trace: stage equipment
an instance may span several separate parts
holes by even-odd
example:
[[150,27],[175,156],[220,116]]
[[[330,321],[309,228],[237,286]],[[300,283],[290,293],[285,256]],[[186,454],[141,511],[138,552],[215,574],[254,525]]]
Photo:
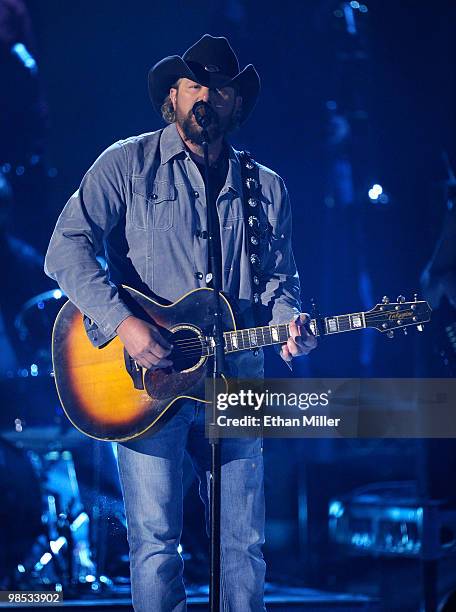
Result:
[[[420,560],[422,576],[422,609],[426,612],[433,612],[437,611],[438,591],[438,562],[444,558],[456,555],[456,509],[445,499],[433,499],[425,489],[429,467],[426,467],[426,475],[420,475],[419,482],[388,482],[372,484],[356,490],[350,494],[330,501],[329,508],[329,533],[333,541],[343,546],[348,553],[360,555],[369,555],[377,557],[395,557],[416,558]],[[418,495],[418,487],[422,490],[424,485],[424,495]],[[450,610],[444,607],[439,609]]]
[[14,325],[17,336],[25,349],[20,352],[28,354],[29,359],[28,363],[22,363],[17,375],[27,377],[48,376],[52,374],[52,365],[50,339],[53,322],[66,297],[60,289],[53,289],[37,295],[27,300],[15,318]]
[[[425,502],[418,497],[416,483],[410,482],[384,482],[368,485],[358,489],[347,495],[330,501],[329,508],[329,533],[333,541],[346,547],[353,553],[388,557],[393,556],[417,557],[425,553],[425,548],[431,546],[433,552],[442,556],[456,551],[456,511],[446,509],[443,501],[434,501]],[[423,539],[427,540],[426,546]]]

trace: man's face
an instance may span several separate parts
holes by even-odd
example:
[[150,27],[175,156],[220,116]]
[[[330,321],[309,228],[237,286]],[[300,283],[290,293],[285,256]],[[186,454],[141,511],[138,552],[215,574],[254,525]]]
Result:
[[170,89],[170,98],[176,114],[176,122],[184,134],[186,139],[198,145],[202,145],[202,128],[197,124],[192,111],[194,104],[199,101],[203,101],[209,103],[215,111],[216,119],[207,129],[209,141],[212,142],[227,132],[232,124],[234,115],[242,105],[242,98],[236,95],[234,87],[225,87],[218,89],[210,89],[186,78],[181,78],[178,83],[178,87]]

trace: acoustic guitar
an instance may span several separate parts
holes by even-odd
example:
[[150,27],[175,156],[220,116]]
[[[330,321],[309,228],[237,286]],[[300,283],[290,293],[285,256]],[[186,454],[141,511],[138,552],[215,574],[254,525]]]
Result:
[[[174,347],[169,357],[174,367],[163,369],[144,369],[127,354],[121,341],[117,336],[101,348],[95,348],[88,338],[81,313],[71,301],[66,302],[58,314],[53,328],[52,351],[54,375],[58,393],[64,412],[75,427],[83,433],[93,438],[109,441],[124,441],[143,435],[161,419],[173,403],[182,397],[205,401],[205,379],[209,375],[208,360],[214,354],[212,288],[202,288],[191,291],[172,304],[164,305],[131,288],[123,286],[122,290],[144,319],[154,323],[163,335]],[[402,296],[392,303],[386,298],[369,311],[314,319],[309,322],[310,329],[316,336],[329,335],[368,328],[374,328],[391,336],[396,329],[416,326],[422,330],[422,324],[430,320],[431,309],[425,301],[406,302]],[[288,323],[237,330],[233,311],[226,297],[222,293],[223,325],[226,354],[286,342],[289,337]]]

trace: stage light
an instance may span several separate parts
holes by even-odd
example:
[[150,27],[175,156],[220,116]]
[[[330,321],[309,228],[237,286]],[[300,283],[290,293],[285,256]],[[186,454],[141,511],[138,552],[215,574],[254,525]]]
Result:
[[62,296],[62,291],[58,289],[56,289],[53,293],[53,297],[56,299],[60,299]]
[[383,190],[382,186],[378,184],[375,184],[369,189],[368,194],[370,199],[373,200],[377,200],[382,193],[383,193]]
[[329,511],[329,515],[334,517],[336,518],[340,518],[344,513],[344,507],[342,503],[338,501],[334,501],[330,503]]
[[41,565],[41,567],[45,566],[52,558],[52,554],[48,552],[47,552],[43,554],[43,555],[40,559],[39,563],[36,564],[35,569],[36,569],[38,565]]
[[350,3],[351,8],[355,9],[359,9],[360,8],[360,4],[356,0],[352,0]]
[[[61,536],[56,540],[54,541],[50,540],[50,548],[53,554],[57,555],[61,549],[66,543],[67,541],[65,537]],[[44,555],[40,561],[44,566],[47,563],[47,562],[48,561],[44,562],[43,561]],[[48,554],[50,553],[45,553]]]
[[368,191],[368,196],[371,202],[375,204],[389,204],[389,196],[384,192],[383,187],[379,184],[374,184]]
[[34,376],[38,376],[38,366],[35,364],[31,364],[30,368],[30,372],[32,377]]
[[87,513],[85,512],[81,512],[72,523],[70,527],[71,531],[75,532],[85,524],[89,522],[89,517]]

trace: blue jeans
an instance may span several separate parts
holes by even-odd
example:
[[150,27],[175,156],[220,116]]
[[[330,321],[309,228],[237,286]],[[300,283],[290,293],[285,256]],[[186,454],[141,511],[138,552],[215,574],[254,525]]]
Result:
[[[162,428],[151,436],[118,445],[118,465],[127,518],[133,606],[136,612],[180,612],[186,610],[186,597],[183,579],[183,561],[178,551],[182,529],[183,513],[182,481],[184,452],[189,454],[198,477],[200,495],[205,507],[207,525],[209,505],[210,446],[204,432],[204,404],[190,400],[183,400],[178,404],[176,412]],[[264,505],[262,444],[260,439],[223,439],[221,443],[222,463],[221,556],[221,610],[232,612],[265,611],[263,600],[265,565],[261,549],[264,539],[265,510]]]

